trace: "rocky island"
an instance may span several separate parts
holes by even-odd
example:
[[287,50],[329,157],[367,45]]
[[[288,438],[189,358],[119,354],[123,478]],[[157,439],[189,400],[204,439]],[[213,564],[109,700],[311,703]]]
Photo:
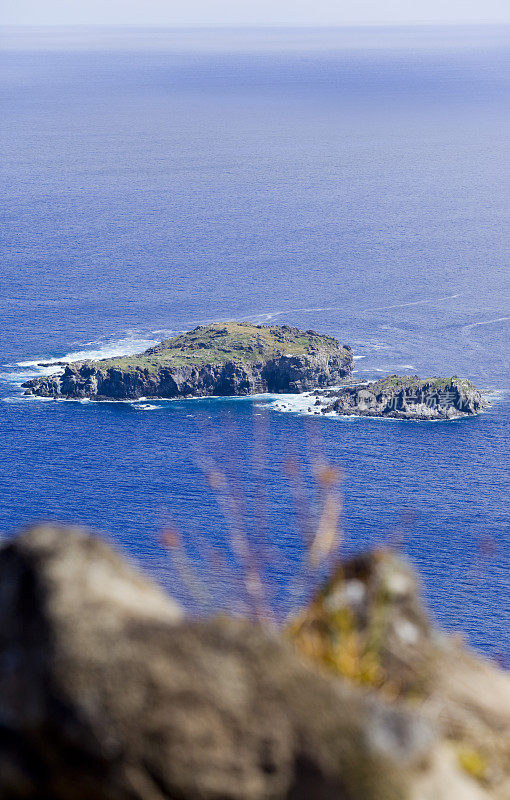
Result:
[[32,379],[24,384],[25,394],[57,398],[103,400],[136,400],[142,398],[162,398],[247,395],[259,393],[297,393],[332,386],[351,374],[353,366],[353,355],[350,347],[341,345],[338,340],[311,330],[305,331],[288,326],[264,326],[241,322],[227,322],[198,327],[191,331],[166,340],[138,355],[67,364],[59,374]]
[[325,414],[352,415],[426,420],[441,419],[451,419],[475,414],[481,412],[489,405],[475,385],[468,380],[455,377],[449,378],[431,378],[421,379],[417,376],[406,376],[392,375],[375,382],[343,387],[339,389],[317,393],[315,400],[316,411]]

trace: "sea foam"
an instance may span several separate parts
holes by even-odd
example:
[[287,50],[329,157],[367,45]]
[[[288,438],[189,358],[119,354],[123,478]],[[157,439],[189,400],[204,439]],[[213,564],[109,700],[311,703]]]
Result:
[[159,343],[162,338],[155,338],[151,334],[145,335],[139,335],[130,333],[120,338],[94,341],[86,343],[81,350],[72,350],[64,355],[48,357],[34,358],[18,362],[14,365],[4,365],[4,370],[13,367],[12,371],[7,371],[0,373],[0,379],[19,386],[29,378],[49,376],[58,372],[62,369],[62,362],[73,363],[89,360],[94,360],[138,354]]

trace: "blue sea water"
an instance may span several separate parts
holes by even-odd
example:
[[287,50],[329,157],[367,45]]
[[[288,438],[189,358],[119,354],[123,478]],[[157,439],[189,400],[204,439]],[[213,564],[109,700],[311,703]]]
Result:
[[[282,614],[291,606],[289,587],[301,567],[303,540],[285,465],[291,457],[304,461],[303,492],[312,492],[311,451],[319,445],[324,456],[344,470],[344,549],[349,552],[398,537],[421,573],[428,605],[444,628],[466,632],[471,643],[489,655],[509,657],[509,434],[508,322],[510,43],[508,28],[295,31],[5,30],[0,59],[3,220],[0,308],[0,528],[8,535],[35,518],[77,521],[102,531],[190,605],[188,563],[175,566],[160,539],[163,529],[177,526],[196,570],[206,576],[208,604],[234,596],[239,566],[226,543],[232,538],[216,495],[204,479],[200,464],[212,457],[228,467],[233,496],[271,588],[271,601]],[[46,369],[40,361],[138,351],[174,332],[219,318],[288,323],[333,334],[354,347],[359,378],[398,372],[466,376],[495,392],[491,409],[476,418],[444,423],[341,419],[306,420],[301,414],[275,412],[267,398],[198,400],[136,404],[47,402],[21,396],[20,382]],[[203,548],[211,547],[217,562],[213,568]]]

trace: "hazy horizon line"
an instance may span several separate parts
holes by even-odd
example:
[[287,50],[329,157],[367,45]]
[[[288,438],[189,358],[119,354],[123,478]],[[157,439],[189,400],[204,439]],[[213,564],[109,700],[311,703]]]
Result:
[[428,20],[403,22],[388,22],[382,21],[311,25],[271,24],[266,25],[249,23],[245,24],[233,23],[206,23],[202,24],[188,23],[175,24],[169,23],[91,23],[87,22],[67,23],[0,23],[0,29],[24,28],[33,29],[46,29],[63,28],[67,29],[84,28],[106,28],[188,30],[230,29],[235,30],[321,30],[328,31],[333,30],[369,28],[448,28],[499,27],[503,26],[510,27],[510,19],[500,20],[475,20],[454,22],[441,20],[433,21]]
[[265,26],[245,25],[180,25],[90,24],[78,23],[74,24],[16,25],[0,26],[0,52],[19,51],[61,51],[108,50],[194,52],[243,52],[296,51],[311,52],[362,49],[415,49],[434,48],[475,49],[488,46],[507,47],[510,22],[503,25],[484,23],[403,24],[316,26],[269,25]]

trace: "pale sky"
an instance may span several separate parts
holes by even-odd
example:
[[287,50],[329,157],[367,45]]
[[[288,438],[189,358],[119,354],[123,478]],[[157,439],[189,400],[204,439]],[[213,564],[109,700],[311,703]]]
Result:
[[510,22],[510,0],[504,0],[2,0],[0,7],[0,24],[45,25],[101,25],[246,25],[309,26],[363,24],[385,24]]

